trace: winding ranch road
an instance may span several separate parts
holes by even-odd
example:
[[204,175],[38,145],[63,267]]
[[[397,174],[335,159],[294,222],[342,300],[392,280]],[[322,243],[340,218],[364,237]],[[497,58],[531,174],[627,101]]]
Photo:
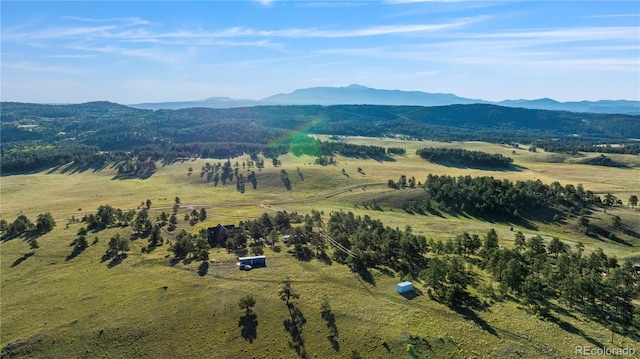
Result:
[[[356,189],[361,189],[365,190],[369,188],[380,187],[385,187],[389,185],[386,183],[375,183],[355,185],[310,197],[273,201],[266,203],[257,201],[251,202],[244,202],[240,203],[236,202],[232,202],[212,204],[186,204],[180,205],[180,208],[192,210],[196,208],[229,207],[241,207],[256,206],[275,211],[280,210],[272,206],[286,204],[310,202],[327,199],[349,192],[351,192]],[[169,206],[151,207],[152,210],[172,209],[173,205]],[[73,216],[80,218],[85,215],[85,213],[79,214],[74,212]],[[68,220],[71,216],[64,218],[56,218],[56,221]],[[240,216],[230,216],[233,217],[242,217]]]
[[[310,202],[327,199],[358,189],[366,190],[367,189],[377,187],[385,187],[389,185],[386,183],[373,183],[371,184],[357,185],[348,187],[317,195],[312,197],[308,197],[292,199],[273,201],[266,203],[256,201],[247,203],[230,202],[226,203],[219,203],[214,205],[210,204],[189,204],[181,205],[180,208],[195,209],[193,208],[230,207],[238,207],[257,206],[274,210],[273,205],[281,205],[286,204]],[[155,210],[168,209],[172,209],[174,206],[164,206],[160,207],[151,207]]]

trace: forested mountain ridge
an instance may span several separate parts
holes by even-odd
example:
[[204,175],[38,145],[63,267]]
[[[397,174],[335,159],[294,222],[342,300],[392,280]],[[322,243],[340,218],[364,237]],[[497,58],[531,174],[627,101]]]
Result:
[[263,105],[326,105],[324,106],[347,104],[391,105],[428,106],[440,106],[458,104],[491,104],[510,107],[578,112],[603,113],[640,114],[640,101],[626,100],[608,100],[561,102],[547,98],[531,100],[506,100],[497,102],[460,97],[450,93],[433,93],[418,91],[411,91],[379,89],[354,84],[346,87],[315,87],[298,89],[290,93],[281,93],[258,100],[236,99],[216,97],[194,101],[147,103],[131,104],[130,107],[155,110],[162,109],[181,109],[195,107],[222,108],[247,107]]
[[[320,106],[316,105],[294,106],[263,106],[223,109],[195,108],[176,110],[142,110],[107,102],[97,102],[69,105],[47,105],[3,102],[0,114],[3,163],[11,161],[5,156],[48,146],[94,146],[96,151],[132,151],[143,148],[150,149],[160,156],[168,150],[173,153],[183,152],[187,155],[204,155],[203,144],[210,144],[206,154],[225,157],[248,151],[258,153],[271,144],[275,143],[287,145],[291,135],[299,132],[335,135],[356,135],[378,137],[399,135],[413,138],[447,141],[476,140],[504,143],[518,142],[531,143],[542,140],[558,139],[555,144],[571,140],[581,145],[593,146],[604,143],[628,143],[623,147],[617,147],[617,151],[636,150],[631,139],[640,137],[640,116],[634,115],[576,113],[561,111],[531,110],[484,104],[456,105],[428,107],[414,106],[350,105]],[[220,152],[221,147],[228,149]]]
[[[574,113],[563,111],[533,110],[485,104],[453,105],[428,107],[416,106],[350,105],[318,106],[314,105],[290,106],[262,106],[225,109],[193,108],[177,110],[142,110],[107,102],[97,102],[69,105],[47,105],[3,102],[0,115],[4,131],[20,125],[38,125],[37,129],[29,128],[3,135],[3,141],[23,140],[32,137],[47,138],[46,134],[52,132],[87,131],[118,130],[130,132],[138,128],[172,139],[175,127],[196,134],[210,125],[218,126],[223,123],[242,122],[246,125],[293,130],[308,125],[310,129],[323,133],[341,135],[353,134],[356,130],[362,131],[362,123],[367,122],[365,131],[377,136],[400,134],[422,138],[444,135],[424,130],[432,126],[479,130],[486,134],[520,135],[521,131],[540,131],[557,136],[574,135],[619,140],[640,137],[640,115]],[[470,139],[475,135],[462,132],[458,136]],[[211,133],[207,139],[214,139]]]

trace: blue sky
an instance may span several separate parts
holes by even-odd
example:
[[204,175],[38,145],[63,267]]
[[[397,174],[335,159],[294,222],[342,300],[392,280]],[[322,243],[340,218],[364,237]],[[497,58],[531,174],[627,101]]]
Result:
[[125,103],[195,100],[216,96],[255,99],[308,87],[359,84],[371,87],[455,94],[465,97],[494,100],[549,97],[562,101],[612,99],[640,100],[640,1],[422,1],[400,0],[376,1],[216,1],[172,2],[129,1],[15,2],[2,0],[1,5],[1,97],[3,101],[70,103],[103,100]]

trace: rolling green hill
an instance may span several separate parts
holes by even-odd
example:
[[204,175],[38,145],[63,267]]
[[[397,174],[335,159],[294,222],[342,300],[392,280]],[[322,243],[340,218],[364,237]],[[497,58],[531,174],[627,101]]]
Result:
[[[630,139],[640,137],[640,116],[592,114],[510,108],[484,104],[439,106],[435,107],[354,105],[318,106],[261,106],[246,108],[222,109],[195,108],[178,110],[141,110],[106,102],[96,102],[76,105],[44,105],[2,102],[0,116],[2,128],[2,173],[28,171],[75,161],[79,165],[91,167],[105,162],[131,158],[127,153],[156,160],[163,158],[169,162],[181,157],[233,157],[246,153],[256,154],[263,153],[268,157],[275,157],[288,151],[297,134],[316,133],[334,135],[359,135],[375,137],[402,136],[412,138],[452,141],[469,140],[482,140],[497,143],[535,143],[542,147],[564,152],[587,151],[599,151],[619,153],[639,153],[640,145]],[[603,143],[619,145],[615,147],[598,146]]]
[[[2,177],[2,219],[10,222],[22,214],[35,221],[39,214],[50,211],[58,224],[51,232],[6,238],[0,243],[1,322],[0,345],[3,357],[46,358],[89,357],[185,357],[348,358],[357,353],[366,358],[441,357],[487,357],[562,358],[574,356],[576,346],[638,349],[638,322],[610,328],[609,319],[597,316],[588,299],[571,307],[562,297],[550,296],[541,302],[549,311],[541,313],[520,294],[507,288],[504,296],[492,269],[484,268],[480,251],[464,260],[464,268],[474,274],[474,284],[467,286],[470,300],[460,307],[452,307],[439,299],[423,276],[401,266],[366,266],[366,271],[352,270],[363,263],[340,262],[337,249],[327,242],[328,261],[322,257],[300,258],[296,243],[263,245],[268,267],[240,272],[235,264],[239,255],[219,247],[209,250],[209,261],[175,259],[171,246],[181,229],[197,237],[200,230],[220,223],[238,225],[283,211],[304,216],[321,210],[323,223],[315,222],[311,229],[331,233],[331,215],[352,212],[355,217],[383,223],[389,236],[404,233],[409,225],[413,234],[426,238],[429,247],[424,257],[427,265],[457,254],[440,252],[437,242],[453,241],[465,232],[483,237],[493,228],[503,251],[516,248],[515,234],[521,231],[528,241],[539,236],[547,249],[556,236],[576,255],[582,242],[584,266],[595,266],[599,248],[622,264],[640,258],[638,212],[626,203],[631,194],[637,194],[637,156],[611,154],[612,160],[628,163],[629,167],[608,167],[547,161],[547,153],[481,142],[441,142],[345,137],[341,143],[406,148],[406,154],[392,156],[393,162],[335,155],[335,165],[313,165],[314,156],[279,155],[280,165],[254,169],[258,187],[239,192],[235,181],[214,185],[200,170],[228,159],[187,159],[164,165],[159,160],[156,173],[147,179],[121,179],[111,164],[95,171],[73,171],[72,164],[33,173]],[[604,198],[608,192],[624,201],[623,205],[592,205],[582,214],[565,209],[566,218],[557,222],[537,221],[535,216],[526,221],[476,218],[471,211],[449,211],[444,203],[431,202],[434,212],[412,213],[402,208],[405,202],[429,200],[430,194],[420,188],[392,189],[386,181],[405,175],[424,183],[430,174],[459,178],[485,176],[517,182],[537,178],[546,186],[558,180],[563,186],[579,184]],[[148,251],[148,238],[134,237],[135,225],[113,226],[87,234],[88,247],[77,253],[74,244],[86,222],[74,222],[105,204],[136,213],[150,200],[149,218],[155,223],[162,212],[171,213],[177,196],[182,200],[177,210],[178,223],[175,231],[163,230],[164,244]],[[453,167],[423,160],[415,151],[422,148],[458,148],[510,156],[519,170]],[[126,256],[120,260],[103,259],[112,236],[131,238]],[[366,234],[351,234],[346,227],[333,237],[370,256]],[[290,310],[278,293],[287,277],[298,295]],[[416,292],[407,298],[394,292],[396,283],[405,280],[414,281]],[[205,207],[207,219],[192,225],[182,217]],[[252,295],[256,303],[250,316],[238,304],[242,297]],[[240,173],[248,173],[240,164],[251,160],[247,154],[230,160],[239,163]],[[289,175],[291,191],[282,184],[282,169]],[[256,243],[247,229],[248,254]],[[302,246],[314,253],[317,249],[312,240]],[[589,220],[587,233],[580,223],[580,215]],[[304,230],[305,222],[293,224],[291,231]],[[28,244],[34,237],[40,247],[32,251]],[[291,322],[298,323],[299,335],[292,335]],[[557,268],[549,248],[549,268]],[[592,154],[579,154],[580,158],[597,158]],[[393,245],[380,250],[397,251]],[[547,286],[544,292],[561,289]]]

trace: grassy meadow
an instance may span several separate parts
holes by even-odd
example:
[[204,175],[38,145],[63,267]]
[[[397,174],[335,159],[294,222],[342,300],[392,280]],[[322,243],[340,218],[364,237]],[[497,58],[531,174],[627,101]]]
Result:
[[[616,334],[611,342],[611,330],[577,312],[552,307],[555,320],[545,320],[529,314],[517,300],[494,301],[491,296],[469,289],[483,301],[492,304],[485,310],[456,312],[430,299],[423,284],[415,282],[418,296],[409,299],[395,293],[395,284],[405,279],[388,271],[372,270],[372,278],[365,281],[342,264],[296,260],[281,242],[274,248],[266,247],[267,267],[246,272],[237,270],[235,255],[218,248],[211,249],[206,269],[198,262],[171,264],[167,243],[149,253],[142,253],[146,239],[133,240],[126,258],[119,264],[101,260],[110,238],[117,233],[127,236],[133,232],[130,228],[112,228],[87,235],[90,246],[73,258],[71,245],[83,223],[69,223],[68,219],[94,212],[103,203],[125,210],[139,208],[146,199],[152,200],[150,218],[171,210],[175,197],[181,198],[177,228],[192,231],[219,224],[230,224],[280,210],[305,214],[321,209],[327,218],[331,211],[348,211],[378,219],[390,227],[412,226],[414,233],[443,241],[465,231],[483,236],[491,227],[497,231],[502,245],[511,246],[516,230],[528,236],[558,237],[569,244],[583,243],[587,253],[598,248],[619,258],[640,258],[640,240],[631,234],[640,232],[640,214],[626,206],[629,195],[640,193],[640,156],[606,155],[627,165],[626,169],[576,164],[574,157],[478,142],[445,143],[348,137],[345,142],[407,148],[407,154],[385,162],[336,156],[337,164],[324,167],[313,163],[314,157],[280,156],[282,166],[273,167],[268,160],[261,171],[255,169],[258,185],[255,191],[247,181],[245,194],[236,190],[235,182],[216,186],[199,176],[202,165],[225,160],[197,159],[162,166],[148,179],[117,180],[115,168],[73,173],[62,167],[35,173],[0,177],[1,217],[10,222],[23,213],[34,221],[39,213],[51,212],[58,223],[54,230],[38,238],[39,248],[33,253],[23,237],[0,242],[0,346],[7,357],[44,358],[120,357],[291,358],[348,358],[355,350],[365,358],[440,357],[467,358],[561,358],[574,357],[576,345],[630,347],[640,351],[640,343]],[[627,230],[615,233],[626,245],[606,238],[585,236],[572,218],[562,225],[538,222],[530,224],[500,223],[444,213],[440,216],[410,214],[397,207],[401,200],[421,196],[421,190],[389,190],[387,181],[405,175],[422,182],[429,173],[496,177],[514,180],[540,179],[543,183],[579,184],[599,194],[612,193],[625,202],[622,207],[594,211],[589,218],[592,224],[612,229],[612,216],[619,215]],[[414,154],[421,147],[449,147],[503,154],[514,159],[514,171],[451,167],[430,163]],[[277,293],[287,277],[300,298],[294,301],[306,320],[302,334],[302,348],[299,353],[290,346],[292,339],[282,323],[291,315]],[[237,304],[243,295],[254,295],[256,320],[247,339],[242,336],[240,322],[245,314]],[[338,334],[333,344],[327,324],[320,314],[323,300],[330,302]],[[191,226],[181,218],[193,209],[205,208],[208,215],[204,222]],[[292,191],[286,190],[280,177],[284,168],[292,184]],[[375,199],[381,208],[377,211],[363,205]],[[230,161],[247,161],[247,155]],[[598,156],[585,153],[581,157]]]

